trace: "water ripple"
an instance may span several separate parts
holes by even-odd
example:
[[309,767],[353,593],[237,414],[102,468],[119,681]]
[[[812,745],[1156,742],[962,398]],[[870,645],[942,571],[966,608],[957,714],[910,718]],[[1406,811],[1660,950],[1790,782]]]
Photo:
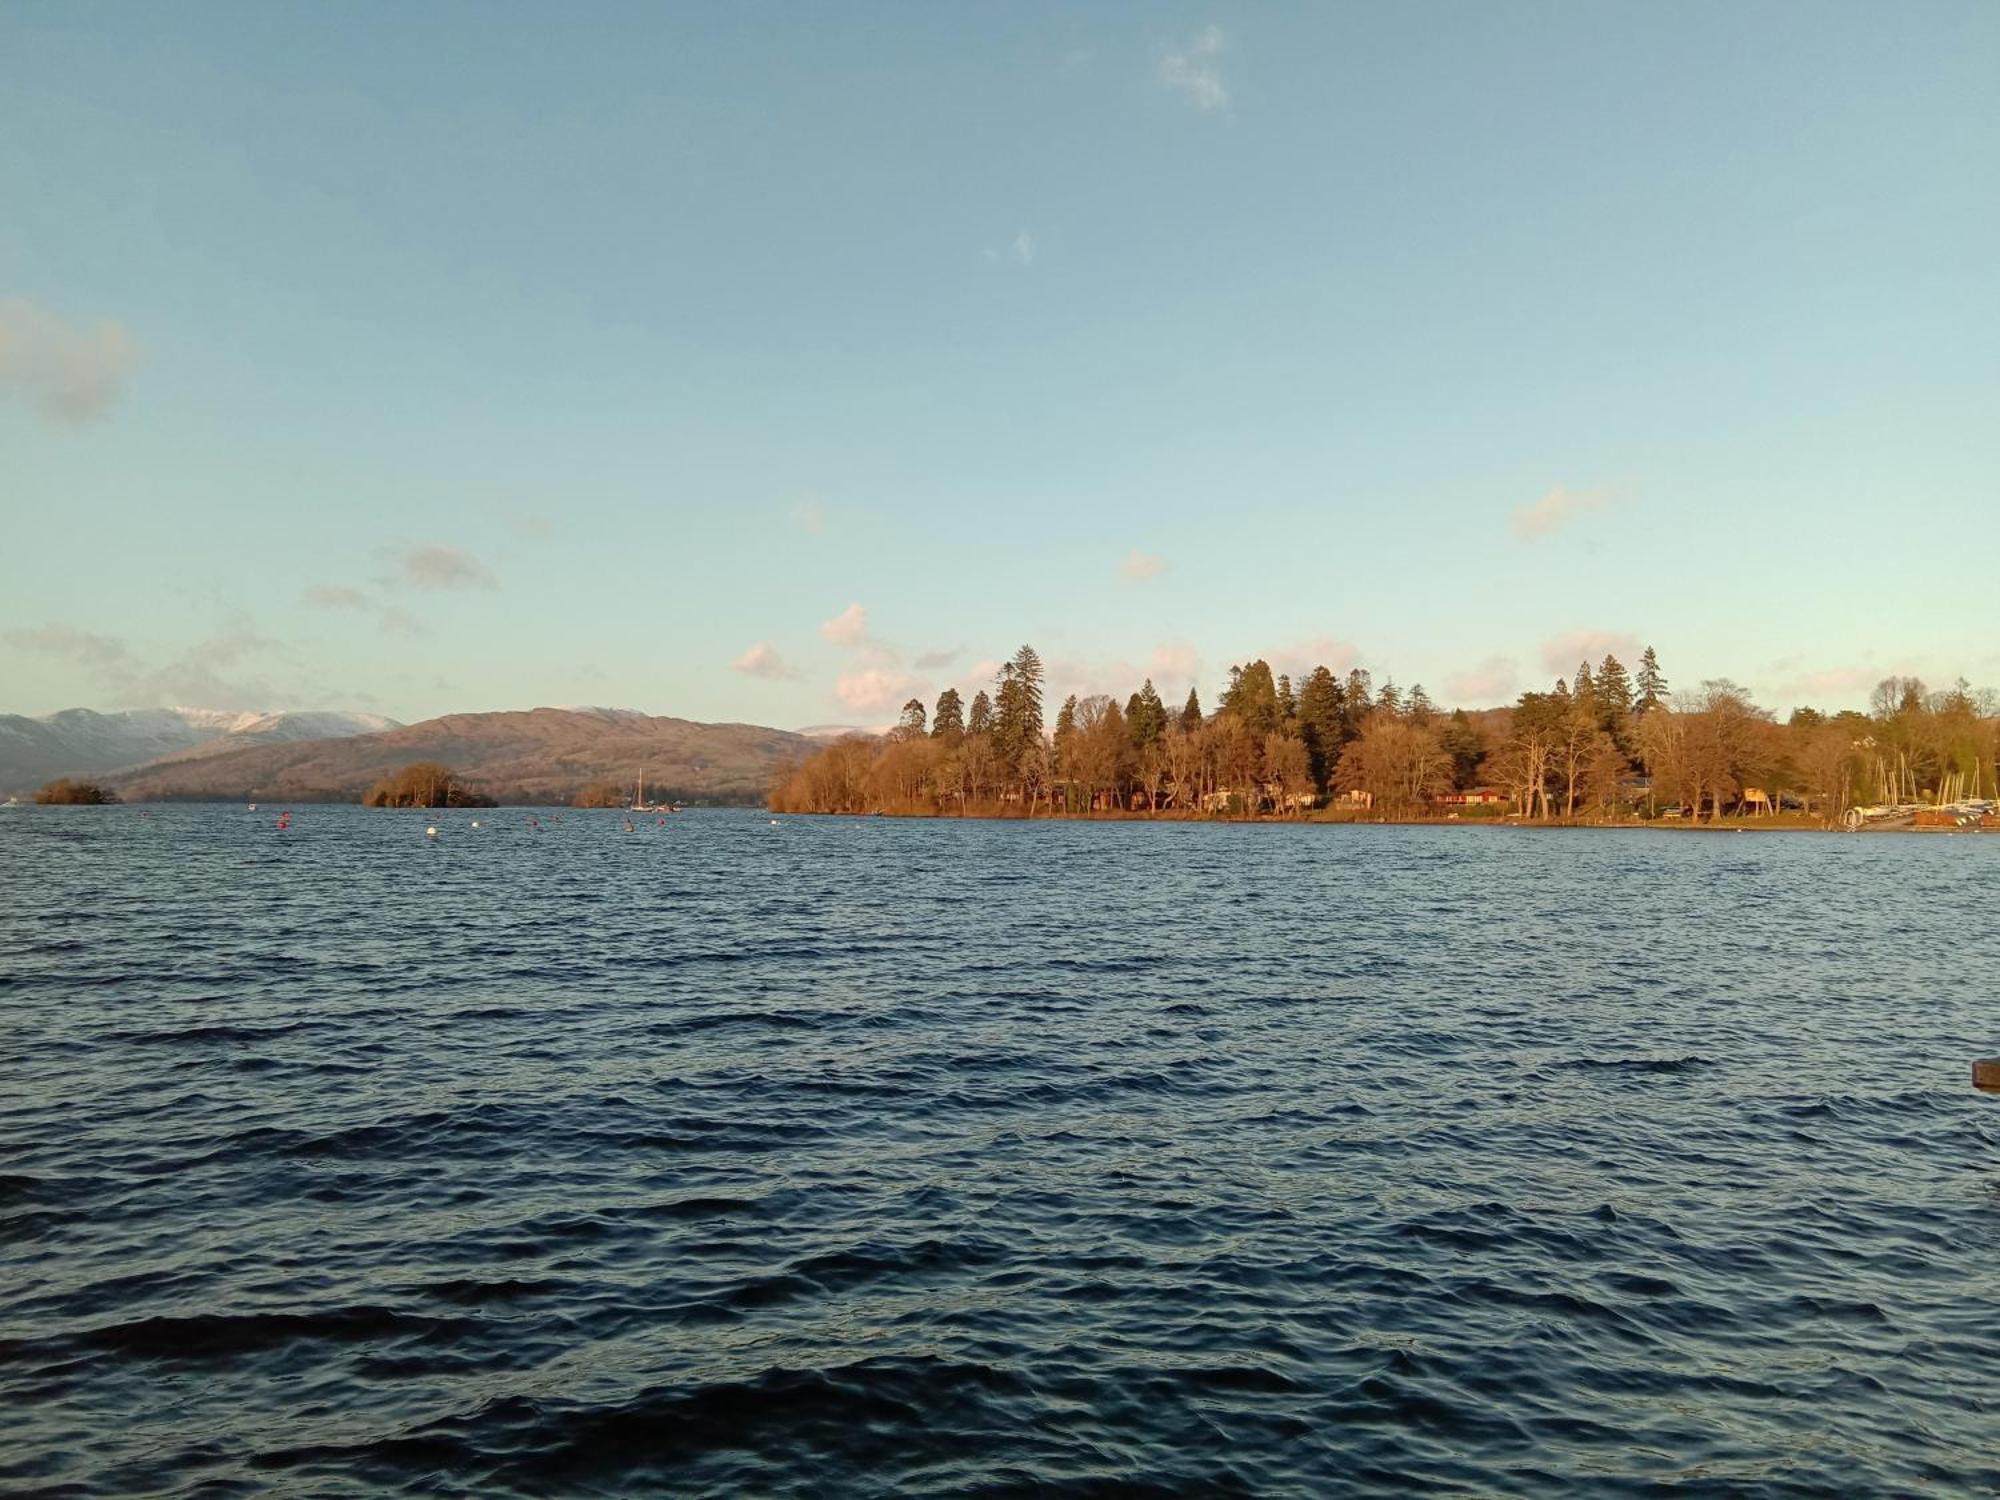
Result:
[[625,835],[616,815],[544,819],[305,808],[285,834],[238,808],[33,810],[0,822],[0,997],[12,1045],[0,1107],[0,1488],[43,1494],[799,1495],[1890,1494],[2000,1490],[2000,1358],[1990,1334],[2000,1248],[2000,1104],[1966,1088],[1965,1060],[1991,1051],[2000,957],[1963,937],[2000,869],[2000,840],[1673,837],[1597,832],[845,821],[693,813]]

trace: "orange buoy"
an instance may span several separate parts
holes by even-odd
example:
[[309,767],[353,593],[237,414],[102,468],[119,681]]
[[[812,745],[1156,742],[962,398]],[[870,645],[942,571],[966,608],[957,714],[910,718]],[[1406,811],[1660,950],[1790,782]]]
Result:
[[2000,1093],[2000,1057],[1975,1059],[1972,1066],[1974,1088],[1986,1091]]

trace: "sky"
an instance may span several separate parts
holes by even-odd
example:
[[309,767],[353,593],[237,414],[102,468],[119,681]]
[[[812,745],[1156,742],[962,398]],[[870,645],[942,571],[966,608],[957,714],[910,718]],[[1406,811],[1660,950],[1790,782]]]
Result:
[[1051,692],[1218,691],[1232,662],[1363,667],[1450,705],[1482,706],[1651,643],[1675,688],[1726,675],[1771,707],[1859,705],[1883,674],[2000,682],[2000,7],[1976,3],[1041,5],[22,4],[0,6],[0,713],[139,706],[361,708],[410,721],[446,712],[582,703],[783,726],[884,722],[907,697],[977,689],[1022,641],[1049,662]]

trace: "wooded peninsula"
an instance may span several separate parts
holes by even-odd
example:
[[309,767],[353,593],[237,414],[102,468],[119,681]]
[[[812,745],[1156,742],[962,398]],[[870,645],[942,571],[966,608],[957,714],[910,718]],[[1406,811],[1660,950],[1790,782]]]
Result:
[[1650,646],[1632,671],[1611,654],[1501,709],[1443,711],[1419,685],[1405,691],[1358,668],[1341,677],[1319,665],[1296,684],[1261,660],[1234,667],[1215,710],[1205,713],[1195,690],[1174,710],[1147,680],[1121,704],[1112,696],[1068,697],[1045,726],[1042,661],[1025,645],[967,705],[953,687],[930,710],[913,698],[888,735],[846,737],[814,752],[779,778],[768,804],[778,812],[894,815],[1305,818],[1328,820],[1504,819],[1581,823],[1758,818],[1809,826],[1853,825],[1860,809],[1919,804],[1978,805],[2000,789],[2000,695],[1965,684],[1934,692],[1915,678],[1889,677],[1875,687],[1868,712],[1795,708],[1783,722],[1726,678],[1675,694]]

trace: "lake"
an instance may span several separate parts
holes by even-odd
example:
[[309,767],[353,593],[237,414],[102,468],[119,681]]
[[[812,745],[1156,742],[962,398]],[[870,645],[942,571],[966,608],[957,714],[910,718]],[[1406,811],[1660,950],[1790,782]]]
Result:
[[2000,1051],[1999,838],[818,819],[700,810],[634,828],[614,813],[413,812],[235,807],[8,809],[0,829],[0,1486],[44,1494],[872,1494],[1955,1493],[2000,1488],[2000,1099],[1970,1090],[1969,1060]]

